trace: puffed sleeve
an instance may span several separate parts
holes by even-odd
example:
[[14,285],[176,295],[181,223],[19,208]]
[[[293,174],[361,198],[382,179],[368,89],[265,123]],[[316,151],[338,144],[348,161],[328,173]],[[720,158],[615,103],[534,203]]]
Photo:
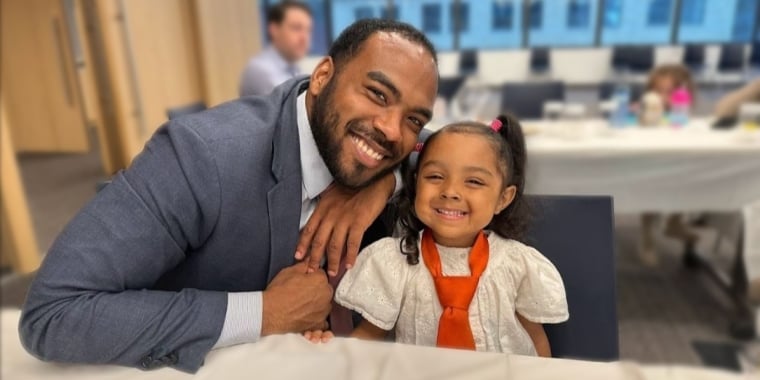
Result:
[[560,275],[556,268],[550,261],[534,248],[522,245],[519,252],[524,264],[523,276],[517,291],[515,306],[518,313],[530,321],[537,323],[558,323],[566,321],[569,316],[564,284]]
[[406,256],[400,253],[398,239],[390,238],[384,238],[367,247],[360,253],[354,266],[346,272],[335,293],[335,301],[342,306],[360,313],[367,321],[384,330],[391,330],[395,326],[399,313],[409,272],[409,265],[406,261]]

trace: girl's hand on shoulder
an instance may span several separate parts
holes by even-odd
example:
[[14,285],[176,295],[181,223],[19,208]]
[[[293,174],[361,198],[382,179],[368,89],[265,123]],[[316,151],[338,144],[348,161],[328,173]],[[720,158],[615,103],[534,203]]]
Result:
[[310,330],[303,333],[304,338],[315,344],[321,343],[325,343],[329,342],[333,337],[334,339],[334,334],[329,330]]

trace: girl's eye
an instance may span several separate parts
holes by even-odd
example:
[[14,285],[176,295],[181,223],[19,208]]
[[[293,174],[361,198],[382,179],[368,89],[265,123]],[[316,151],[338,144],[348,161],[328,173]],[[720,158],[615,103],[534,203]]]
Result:
[[482,181],[475,179],[471,179],[466,181],[468,182],[466,183],[477,186],[482,186],[486,184]]
[[439,180],[443,178],[441,175],[435,174],[430,174],[428,175],[427,175],[423,178],[430,180]]

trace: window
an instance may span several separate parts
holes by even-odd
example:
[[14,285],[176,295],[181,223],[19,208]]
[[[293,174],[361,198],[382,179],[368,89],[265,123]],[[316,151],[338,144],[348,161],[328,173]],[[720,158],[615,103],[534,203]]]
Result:
[[732,41],[737,42],[749,42],[752,36],[754,24],[756,20],[758,9],[758,0],[737,0],[735,16],[733,26],[732,37]]
[[568,3],[567,18],[567,24],[568,28],[580,29],[587,28],[590,22],[590,4],[588,0],[572,0]]
[[422,30],[426,33],[439,33],[441,30],[441,8],[440,4],[424,4],[422,7]]
[[354,19],[357,20],[374,18],[373,10],[371,7],[365,6],[361,6],[363,7],[359,7],[355,8],[354,13]]
[[543,0],[532,0],[529,6],[529,23],[530,29],[540,29],[542,24],[543,18]]
[[605,8],[603,14],[603,24],[605,28],[609,28],[612,29],[621,27],[622,18],[623,4],[623,0],[606,0],[604,4],[605,4]]
[[[458,49],[497,49],[522,47],[524,39],[528,47],[541,46],[593,46],[599,21],[601,45],[635,44],[744,43],[760,39],[760,28],[755,25],[760,5],[760,0],[492,0],[303,0],[311,7],[314,17],[314,27],[311,54],[325,54],[330,43],[343,29],[358,19],[377,17],[408,22],[423,31],[439,51],[453,50],[456,39]],[[260,0],[260,10],[263,15],[268,6],[281,0]],[[266,24],[262,23],[262,33],[266,36]],[[670,41],[673,35],[677,36],[677,41]],[[529,33],[524,35],[526,25]]]
[[691,0],[682,2],[677,43],[732,43],[737,42],[741,43],[750,41],[757,11],[758,0]]
[[[423,31],[433,44],[438,51],[445,51],[454,49],[454,34],[453,29],[450,24],[451,19],[449,15],[450,8],[454,0],[394,0],[393,4],[398,8],[398,20],[408,23]],[[379,0],[384,6],[388,6],[388,0]],[[350,0],[356,2],[360,0]]]
[[671,4],[671,0],[651,0],[651,2],[648,10],[647,23],[650,26],[661,26],[668,25],[670,21]]
[[601,0],[564,0],[564,7],[546,7],[541,10],[541,23],[536,27],[532,27],[528,36],[528,46],[588,46],[594,44],[595,36],[595,30],[592,26],[592,15],[598,14],[597,10]]
[[688,1],[682,2],[682,5],[680,17],[680,25],[683,26],[689,25],[694,26],[702,25],[704,21],[706,5],[706,0],[692,0]]
[[604,23],[601,30],[601,43],[605,45],[626,44],[667,44],[671,42],[673,21],[672,13],[676,2],[672,0],[605,0],[603,13]]
[[469,3],[460,3],[452,2],[450,8],[450,23],[452,32],[457,30],[457,23],[459,21],[458,30],[462,32],[466,32],[469,28]]
[[[364,0],[360,2],[355,0],[322,0],[321,3],[328,3],[329,7],[327,9],[330,13],[330,25],[329,29],[331,33],[331,40],[333,40],[347,27],[358,20],[371,18],[375,18],[382,14],[382,11],[388,4],[387,0]],[[325,9],[325,5],[321,5],[321,9]],[[313,12],[316,9],[312,7]],[[317,21],[315,18],[315,27]]]
[[523,35],[522,24],[523,0],[459,0],[462,5],[467,5],[467,29],[459,32],[459,49],[493,49],[518,48],[522,46]]
[[391,20],[397,20],[398,18],[398,7],[395,5],[393,5],[389,7],[385,7],[381,9],[381,18]]
[[495,30],[510,30],[513,28],[514,8],[512,1],[494,1],[492,5],[492,28]]

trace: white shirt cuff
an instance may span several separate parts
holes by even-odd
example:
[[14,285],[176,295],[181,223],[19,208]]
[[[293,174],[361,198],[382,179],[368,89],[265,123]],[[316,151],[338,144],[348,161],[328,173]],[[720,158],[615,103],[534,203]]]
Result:
[[399,168],[393,171],[393,172],[395,179],[395,190],[394,188],[393,196],[397,195],[403,187],[403,183],[402,176]]
[[212,349],[235,345],[245,343],[252,343],[260,340],[263,314],[262,296],[262,292],[238,292],[236,293],[228,293],[228,300],[226,313],[223,327],[220,336]]

